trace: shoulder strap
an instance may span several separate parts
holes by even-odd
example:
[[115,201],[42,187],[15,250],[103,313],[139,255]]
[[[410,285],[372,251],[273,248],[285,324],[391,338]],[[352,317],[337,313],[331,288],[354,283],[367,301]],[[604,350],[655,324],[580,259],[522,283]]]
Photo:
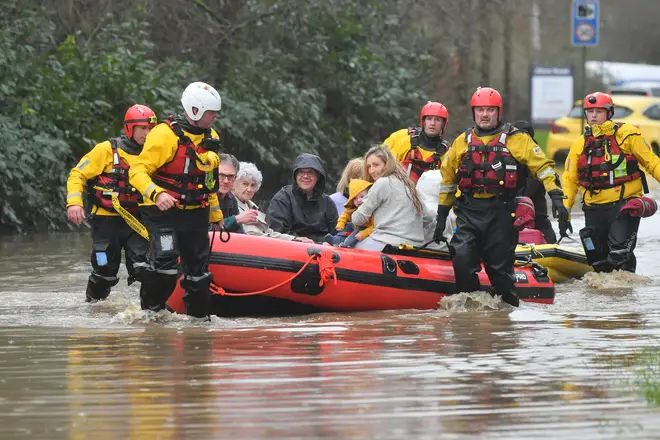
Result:
[[415,150],[419,145],[419,137],[421,133],[421,128],[417,127],[409,127],[408,130],[409,138],[410,136],[411,151]]
[[470,127],[464,132],[464,136],[466,143],[469,143],[469,136],[473,129],[474,128]]
[[451,146],[449,142],[445,139],[443,138],[441,142],[442,147],[442,151],[437,153],[441,154],[440,155],[444,154],[450,147]]
[[183,141],[187,143],[188,139],[185,135],[179,123],[175,120],[174,116],[170,115],[164,122],[168,125],[173,132]]
[[118,138],[114,137],[109,139],[109,140],[111,147],[112,161],[113,159],[113,166],[117,167],[116,166],[120,165],[120,159],[118,151]]
[[421,133],[422,129],[419,127],[408,127],[408,134],[411,136],[419,136]]

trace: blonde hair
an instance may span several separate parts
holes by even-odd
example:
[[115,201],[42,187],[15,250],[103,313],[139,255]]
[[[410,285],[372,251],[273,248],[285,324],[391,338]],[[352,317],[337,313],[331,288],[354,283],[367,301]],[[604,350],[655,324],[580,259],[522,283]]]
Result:
[[341,176],[336,188],[336,191],[343,194],[346,190],[351,180],[356,179],[362,179],[364,171],[364,158],[355,158],[350,160],[344,169]]
[[408,176],[399,162],[392,154],[389,149],[380,145],[373,145],[367,152],[364,157],[364,173],[367,181],[374,182],[374,179],[369,175],[367,167],[367,160],[370,156],[374,155],[384,162],[384,166],[381,177],[391,176],[401,181],[404,185],[408,196],[413,203],[418,215],[423,215],[423,209],[422,203],[417,193],[416,187],[414,183]]

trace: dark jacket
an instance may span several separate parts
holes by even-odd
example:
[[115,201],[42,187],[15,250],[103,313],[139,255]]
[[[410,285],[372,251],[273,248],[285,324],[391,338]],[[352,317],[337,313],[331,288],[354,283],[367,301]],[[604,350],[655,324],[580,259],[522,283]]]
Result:
[[236,232],[243,233],[242,225],[236,221],[236,215],[240,214],[237,201],[233,193],[229,192],[223,197],[218,193],[218,197],[219,205],[223,214],[223,225],[225,229],[231,232]]
[[[271,200],[266,215],[266,219],[269,225],[274,231],[308,238],[321,242],[326,233],[333,232],[338,219],[337,209],[330,197],[324,193],[326,176],[319,157],[308,153],[302,153],[295,159],[293,171],[293,183],[280,189]],[[312,194],[309,198],[297,185],[295,177],[298,169],[310,168],[319,172],[320,176]]]
[[[542,232],[547,243],[556,243],[557,241],[551,222],[548,216],[548,208],[546,198],[546,191],[542,182],[529,173],[528,169],[524,169],[523,173],[521,173],[521,179],[523,183],[519,190],[519,195],[530,198],[533,202],[535,207],[536,223],[535,228]],[[527,132],[532,138],[538,146],[538,142],[534,139],[535,132],[531,123],[524,120],[519,120],[513,124],[516,128]]]

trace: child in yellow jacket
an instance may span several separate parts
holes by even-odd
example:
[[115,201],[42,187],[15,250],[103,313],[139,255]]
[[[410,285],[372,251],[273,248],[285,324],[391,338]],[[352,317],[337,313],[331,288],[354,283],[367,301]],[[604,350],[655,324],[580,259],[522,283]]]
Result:
[[350,221],[353,213],[362,203],[373,183],[360,179],[352,179],[349,184],[349,197],[347,201],[344,205],[345,209],[339,218],[337,223],[335,235],[326,234],[325,241],[335,246],[344,247],[353,247],[372,233],[374,226],[372,216],[367,223],[356,228]]

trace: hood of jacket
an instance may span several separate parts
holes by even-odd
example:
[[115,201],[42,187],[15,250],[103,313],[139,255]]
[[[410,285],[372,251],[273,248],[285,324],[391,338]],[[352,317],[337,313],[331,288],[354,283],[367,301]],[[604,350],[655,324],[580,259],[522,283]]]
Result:
[[129,138],[124,134],[116,138],[116,146],[127,153],[133,155],[139,155],[142,150],[143,146],[138,144],[133,140]]
[[601,124],[595,124],[591,125],[592,135],[595,137],[605,136],[604,135],[610,136],[614,135],[615,129],[615,124],[612,120],[608,120]]
[[318,180],[313,190],[313,194],[309,199],[311,200],[319,198],[324,193],[326,178],[325,172],[320,158],[315,155],[307,153],[302,153],[295,159],[293,170],[293,186],[294,190],[302,194],[305,194],[299,187],[296,181],[296,174],[298,170],[308,168],[316,170],[320,175]]
[[188,122],[187,118],[183,115],[177,115],[174,119],[180,126],[185,132],[195,135],[197,135],[205,133],[207,129],[203,129],[192,125]]
[[371,187],[373,183],[365,180],[359,179],[354,179],[350,181],[348,186],[349,190],[349,196],[347,202],[343,205],[346,207],[352,206],[353,200],[363,191]]

